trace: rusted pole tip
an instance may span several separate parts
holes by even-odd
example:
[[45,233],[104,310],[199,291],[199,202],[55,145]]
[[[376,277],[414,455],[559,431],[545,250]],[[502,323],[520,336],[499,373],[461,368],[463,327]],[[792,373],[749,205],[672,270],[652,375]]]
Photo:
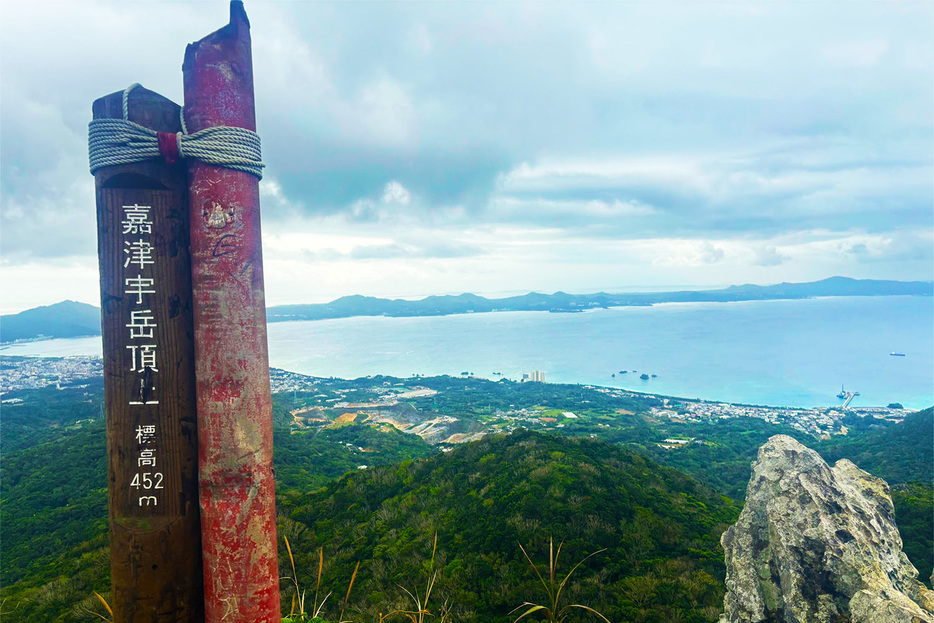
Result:
[[247,36],[250,29],[250,23],[243,4],[242,0],[231,0],[229,23],[199,40],[189,44],[186,48],[183,63],[183,72],[194,65],[196,56],[201,48],[207,45],[215,45],[225,40],[235,40],[240,36],[241,28],[245,28]]
[[250,23],[245,10],[244,4],[242,0],[231,0],[230,7],[230,18],[229,23],[234,24],[236,20],[241,20],[249,29]]

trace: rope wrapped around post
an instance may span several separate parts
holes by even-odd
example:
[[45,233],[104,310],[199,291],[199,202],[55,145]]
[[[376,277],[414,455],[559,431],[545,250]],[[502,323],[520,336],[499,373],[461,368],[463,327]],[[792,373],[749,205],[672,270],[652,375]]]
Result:
[[124,91],[123,111],[124,119],[94,119],[89,124],[89,154],[90,170],[92,174],[102,167],[129,164],[163,156],[169,162],[174,162],[176,158],[193,158],[205,163],[245,172],[262,179],[261,143],[258,134],[245,128],[224,126],[207,128],[193,134],[181,133],[173,134],[157,132],[128,120],[128,96],[130,91],[139,85],[134,83]]

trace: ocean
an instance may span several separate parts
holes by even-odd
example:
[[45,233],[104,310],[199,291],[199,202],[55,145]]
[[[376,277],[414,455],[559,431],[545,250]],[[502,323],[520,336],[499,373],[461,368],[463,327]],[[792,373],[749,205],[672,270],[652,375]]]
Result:
[[[269,325],[270,365],[308,375],[350,378],[381,374],[401,377],[472,374],[479,377],[520,379],[524,373],[540,370],[549,382],[591,384],[664,395],[748,404],[808,407],[837,405],[841,386],[860,393],[851,406],[884,406],[895,401],[915,410],[934,404],[934,297],[891,296],[887,297],[842,297],[721,303],[677,303],[592,310],[580,313],[510,312],[405,318],[371,317],[273,323]],[[1,354],[42,356],[101,355],[100,338],[82,338],[17,344],[3,349]]]

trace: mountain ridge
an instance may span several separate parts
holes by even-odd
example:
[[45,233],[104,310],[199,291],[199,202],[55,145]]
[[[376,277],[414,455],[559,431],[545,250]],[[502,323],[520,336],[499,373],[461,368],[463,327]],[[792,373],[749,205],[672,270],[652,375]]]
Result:
[[[455,295],[432,295],[419,300],[391,299],[356,294],[344,296],[327,303],[280,305],[267,307],[267,322],[332,319],[365,316],[416,317],[504,311],[545,311],[555,313],[572,313],[601,308],[639,306],[678,302],[730,302],[838,296],[892,296],[897,295],[934,296],[934,282],[858,279],[836,276],[818,281],[767,285],[743,284],[715,290],[655,292],[569,294],[560,290],[550,294],[535,292],[503,298],[491,299],[471,293]],[[72,301],[58,303],[0,317],[0,343],[22,340],[92,336],[100,335],[100,312],[98,307]]]
[[20,313],[0,316],[0,342],[12,342],[22,340],[92,336],[101,334],[101,317],[99,308],[89,304],[68,300],[56,304],[28,309]]
[[[541,560],[551,537],[567,551],[561,567],[564,573],[587,554],[606,550],[580,567],[570,588],[576,600],[594,607],[613,620],[706,620],[699,610],[720,608],[724,568],[718,536],[738,515],[739,509],[729,500],[683,473],[657,464],[634,451],[587,438],[574,438],[519,430],[508,435],[497,434],[429,458],[350,473],[314,492],[298,494],[279,493],[291,502],[282,511],[283,534],[288,533],[297,568],[313,568],[319,548],[324,547],[332,578],[348,578],[358,559],[363,561],[357,581],[359,614],[376,619],[380,606],[403,607],[392,602],[395,585],[416,583],[437,534],[440,602],[451,597],[459,621],[505,623],[515,620],[506,613],[535,595],[532,573],[518,546],[522,543],[534,560]],[[654,600],[655,587],[664,585],[664,600]],[[652,587],[653,599],[639,588]],[[327,590],[340,591],[340,580]]]

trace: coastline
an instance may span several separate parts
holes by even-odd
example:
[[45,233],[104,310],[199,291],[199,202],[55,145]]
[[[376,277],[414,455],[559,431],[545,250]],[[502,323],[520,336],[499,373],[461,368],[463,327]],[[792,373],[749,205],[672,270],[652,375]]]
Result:
[[[0,361],[6,359],[0,369],[0,396],[15,391],[52,386],[66,386],[89,380],[102,378],[103,361],[100,356],[84,355],[40,356],[4,355],[0,352]],[[692,398],[667,395],[625,388],[587,383],[542,382],[542,384],[565,388],[576,387],[610,393],[619,393],[646,400],[659,400],[664,404],[695,405],[701,408],[711,409],[762,410],[788,413],[795,412],[845,412],[841,404],[809,407],[732,402],[708,398]],[[293,383],[288,390],[279,384],[278,391],[295,391],[295,379],[305,379],[309,385],[321,379],[334,379],[346,382],[357,382],[375,377],[365,376],[353,378],[314,376],[270,366],[270,377],[275,379],[277,375],[286,377]],[[398,377],[381,374],[380,379],[415,385],[421,382],[443,378],[465,380],[469,379],[496,383],[505,381],[511,383],[522,382],[502,377],[496,378],[473,375],[467,377],[450,375]],[[885,418],[901,418],[906,414],[922,410],[932,405],[916,408],[895,408],[879,405],[859,405],[846,410],[851,412],[880,414]],[[273,394],[278,390],[273,382]],[[90,375],[88,371],[99,372]]]
[[[714,303],[756,301],[799,300],[820,297],[872,297],[905,296],[934,297],[934,282],[855,279],[840,276],[807,283],[783,283],[765,286],[748,284],[717,289],[610,293],[569,294],[561,291],[550,294],[535,292],[501,298],[488,298],[470,293],[456,295],[430,296],[415,300],[383,298],[359,295],[345,296],[327,303],[278,305],[266,307],[267,323],[322,320],[358,317],[433,317],[513,311],[540,311],[560,314],[625,307],[648,307],[668,303]],[[75,328],[68,318],[75,313],[76,306],[84,316],[100,314],[94,306],[65,301],[53,305],[2,316],[0,321],[15,334],[28,336],[14,341],[1,341],[0,346],[32,339],[46,332],[52,337],[74,337]],[[87,326],[80,330],[95,331],[89,335],[100,335],[97,330]]]
[[[543,370],[549,382],[609,387],[642,393],[737,404],[783,405],[798,408],[840,404],[835,399],[842,383],[848,390],[861,392],[852,407],[898,403],[921,410],[934,401],[934,352],[930,318],[934,316],[932,298],[906,297],[838,297],[756,302],[742,305],[687,303],[591,310],[583,314],[548,314],[525,312],[410,318],[365,317],[277,323],[269,326],[270,365],[308,375],[349,379],[382,374],[398,377],[456,375],[465,370],[495,379],[494,370],[515,381],[533,370]],[[101,356],[101,337],[46,340],[10,345],[0,351],[0,356]],[[891,357],[892,351],[905,353],[907,357]],[[640,381],[640,373],[658,376]],[[630,373],[612,378],[621,369]]]

